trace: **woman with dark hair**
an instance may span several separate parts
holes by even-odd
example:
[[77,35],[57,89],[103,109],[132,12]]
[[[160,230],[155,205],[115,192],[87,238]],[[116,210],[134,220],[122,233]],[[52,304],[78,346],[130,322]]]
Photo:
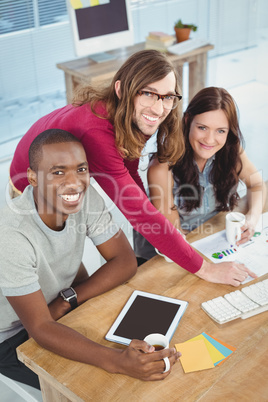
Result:
[[[242,244],[250,239],[254,233],[255,227],[262,211],[265,200],[265,186],[260,175],[243,150],[243,138],[240,130],[236,105],[230,94],[224,88],[208,87],[198,92],[189,104],[183,116],[183,134],[185,142],[185,153],[174,165],[163,163],[154,154],[151,160],[148,171],[148,179],[150,198],[154,206],[178,229],[185,234],[194,229],[220,211],[233,210],[239,198],[237,188],[240,181],[245,183],[247,189],[248,211],[246,215],[246,222],[242,229],[242,236],[238,244]],[[145,247],[145,242],[139,236],[135,240],[135,254],[145,258],[151,257],[155,252],[152,246]]]

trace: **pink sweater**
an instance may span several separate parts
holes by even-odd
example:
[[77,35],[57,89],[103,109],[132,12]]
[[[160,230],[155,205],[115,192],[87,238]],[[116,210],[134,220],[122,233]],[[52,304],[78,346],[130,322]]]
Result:
[[[109,120],[97,117],[91,111],[89,105],[78,107],[69,105],[54,111],[38,120],[21,139],[17,147],[11,164],[10,175],[12,182],[17,189],[21,191],[29,184],[27,178],[27,169],[29,165],[28,153],[29,147],[34,138],[43,131],[52,128],[57,128],[68,131],[80,139],[86,151],[90,172],[106,193],[115,203],[134,228],[139,232],[157,249],[185,269],[193,273],[199,270],[203,261],[201,256],[193,250],[190,246],[174,228],[172,224],[151,204],[145,192],[138,170],[139,159],[131,161],[122,158],[116,148],[114,127]],[[102,109],[102,114],[106,115],[106,111]]]

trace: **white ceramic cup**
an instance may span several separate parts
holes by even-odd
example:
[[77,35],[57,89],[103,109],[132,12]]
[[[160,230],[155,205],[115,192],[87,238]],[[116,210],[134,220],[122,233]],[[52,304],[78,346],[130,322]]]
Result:
[[235,245],[237,241],[241,240],[241,228],[245,223],[245,215],[239,212],[231,212],[226,215],[226,236],[227,240],[230,244],[231,245]]
[[173,260],[172,260],[168,257],[158,251],[159,250],[155,248],[156,253],[161,256],[164,257],[167,262],[173,262]]
[[[144,338],[144,342],[145,341],[152,346],[154,346],[156,351],[159,350],[164,349],[168,349],[169,347],[169,341],[167,337],[162,334],[157,333],[153,333],[148,335]],[[164,373],[170,370],[170,362],[168,357],[163,358],[163,359],[165,363],[165,370],[162,372]]]

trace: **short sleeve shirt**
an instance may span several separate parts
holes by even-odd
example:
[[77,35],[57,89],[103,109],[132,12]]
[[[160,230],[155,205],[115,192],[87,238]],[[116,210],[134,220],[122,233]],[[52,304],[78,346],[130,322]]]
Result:
[[69,215],[65,223],[65,227],[60,231],[54,231],[45,225],[38,214],[34,203],[32,187],[28,186],[21,196],[11,201],[0,213],[0,309],[1,313],[0,328],[0,342],[10,337],[21,329],[21,324],[18,317],[7,300],[5,296],[17,296],[29,294],[41,289],[48,304],[58,296],[61,289],[71,286],[81,264],[86,236],[88,236],[96,246],[105,242],[115,235],[118,230],[105,206],[104,201],[93,187],[89,186],[84,199],[82,207],[79,212]]

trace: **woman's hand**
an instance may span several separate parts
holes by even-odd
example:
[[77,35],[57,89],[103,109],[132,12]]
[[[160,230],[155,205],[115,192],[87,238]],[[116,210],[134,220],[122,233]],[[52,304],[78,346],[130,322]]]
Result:
[[245,224],[241,227],[241,239],[236,243],[238,246],[245,243],[249,241],[254,234],[255,232],[256,223],[257,223],[255,219],[246,215],[246,220]]

